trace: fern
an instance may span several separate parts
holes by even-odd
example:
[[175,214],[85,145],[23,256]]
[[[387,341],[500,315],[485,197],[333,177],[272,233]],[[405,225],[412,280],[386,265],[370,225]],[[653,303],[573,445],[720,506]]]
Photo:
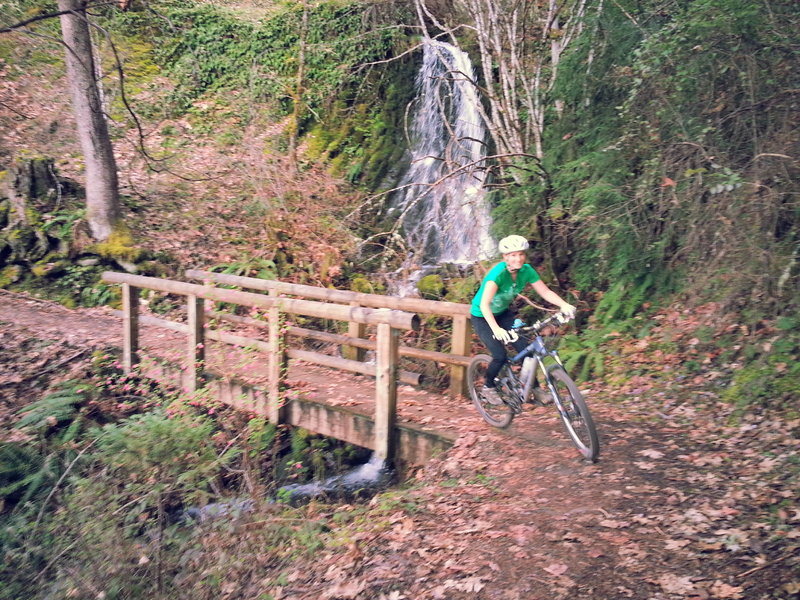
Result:
[[623,299],[628,287],[624,282],[619,282],[603,295],[595,310],[595,315],[603,324],[607,324],[615,319],[621,311],[623,307]]
[[70,442],[77,441],[84,430],[87,422],[81,411],[82,406],[91,397],[88,384],[81,380],[70,380],[61,384],[57,390],[42,399],[27,406],[18,412],[23,415],[15,425],[15,428],[32,430],[47,435],[48,443],[57,446],[62,446]]
[[55,475],[52,463],[52,455],[44,458],[37,452],[31,448],[11,443],[0,445],[0,498],[5,504],[16,503],[24,503],[41,490],[46,482],[54,479]]
[[581,382],[597,377],[602,377],[605,373],[605,358],[602,352],[602,348],[607,330],[590,330],[580,335],[569,335],[563,337],[559,348],[559,352],[563,359],[565,369]]
[[84,389],[87,383],[76,380],[71,380],[61,385],[60,389],[29,405],[18,412],[22,414],[21,419],[16,423],[15,427],[20,429],[27,428],[42,430],[75,419],[81,406],[87,400],[87,394]]
[[571,373],[578,372],[578,369],[589,355],[589,351],[586,349],[582,349],[570,352],[563,362],[564,362],[564,369]]
[[652,272],[637,278],[631,283],[621,281],[614,285],[602,298],[595,309],[595,315],[602,324],[607,325],[617,320],[630,319],[639,311],[646,302],[652,299],[653,295],[657,289],[664,289],[668,287],[667,277],[662,281],[658,281]]
[[277,278],[277,265],[273,260],[257,257],[246,257],[242,260],[237,262],[217,264],[211,268],[211,272],[218,272],[237,276],[254,277],[262,279],[273,280]]
[[594,376],[599,377],[603,377],[605,374],[605,358],[603,354],[596,351],[593,356],[593,366],[592,371]]

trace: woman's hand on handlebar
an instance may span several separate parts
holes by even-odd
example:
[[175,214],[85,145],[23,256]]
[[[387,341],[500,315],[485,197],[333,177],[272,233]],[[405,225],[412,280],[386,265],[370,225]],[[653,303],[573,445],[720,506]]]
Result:
[[560,312],[566,317],[568,317],[568,320],[574,318],[577,310],[575,306],[567,303],[566,303],[560,307]]
[[506,330],[498,326],[492,328],[493,337],[498,340],[506,344],[512,343],[517,340],[519,336],[516,331],[512,330]]

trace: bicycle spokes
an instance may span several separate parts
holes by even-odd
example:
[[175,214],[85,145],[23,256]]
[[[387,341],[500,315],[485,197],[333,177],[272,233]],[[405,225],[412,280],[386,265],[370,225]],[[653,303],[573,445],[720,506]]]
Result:
[[554,403],[558,409],[561,420],[571,440],[585,458],[591,461],[595,461],[599,454],[599,441],[591,415],[582,395],[573,381],[560,366],[553,366],[548,371],[551,387],[554,392]]
[[509,395],[508,389],[502,385],[503,375],[501,370],[500,384],[495,387],[497,393],[503,401],[501,404],[493,404],[482,393],[486,373],[491,357],[484,355],[475,356],[467,369],[467,382],[471,400],[484,420],[492,426],[503,428],[508,426],[514,418],[515,412],[507,402]]

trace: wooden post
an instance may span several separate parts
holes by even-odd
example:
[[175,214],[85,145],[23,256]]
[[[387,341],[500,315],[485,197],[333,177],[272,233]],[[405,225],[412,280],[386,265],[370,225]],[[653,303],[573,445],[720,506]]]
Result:
[[[451,353],[463,356],[469,356],[471,348],[471,343],[472,327],[468,316],[462,315],[458,315],[453,317],[453,327],[451,345]],[[467,391],[466,386],[466,367],[453,364],[450,368],[450,383],[449,394],[451,398],[455,398],[460,395],[466,395]]]
[[139,299],[140,289],[129,284],[125,283],[122,287],[123,319],[123,368],[125,373],[130,373],[139,360],[138,352],[139,348],[139,337],[138,333],[139,315]]
[[394,454],[394,437],[396,417],[397,387],[398,343],[399,337],[398,330],[393,328],[388,324],[378,324],[377,329],[376,370],[375,444],[375,452],[378,457],[386,461],[392,461]]
[[[288,367],[285,333],[282,329],[282,316],[280,310],[276,305],[268,309],[269,336],[268,341],[269,348],[268,357],[268,374],[267,407],[257,406],[257,412],[267,415],[268,421],[278,426],[284,419],[284,410],[282,394],[283,383]],[[269,296],[277,296],[277,292],[271,289]]]
[[187,295],[188,333],[188,364],[187,368],[188,374],[188,392],[193,392],[203,387],[203,374],[205,361],[204,299],[193,295]]
[[[346,345],[342,347],[342,354],[344,358],[359,361],[363,361],[365,356],[365,351],[361,348]],[[366,324],[349,321],[348,324],[348,336],[355,338],[365,338],[366,334]],[[349,302],[350,306],[359,306],[359,302]]]

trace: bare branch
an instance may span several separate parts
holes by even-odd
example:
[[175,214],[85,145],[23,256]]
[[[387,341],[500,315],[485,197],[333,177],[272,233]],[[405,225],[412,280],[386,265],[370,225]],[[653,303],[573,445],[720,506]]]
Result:
[[[0,27],[0,33],[7,33],[25,28],[29,25],[38,22],[60,17],[65,14],[72,13],[75,11],[58,11],[55,12],[40,14],[8,26]],[[94,3],[88,2],[86,6],[87,9],[112,5],[117,3],[113,1],[103,1]]]

